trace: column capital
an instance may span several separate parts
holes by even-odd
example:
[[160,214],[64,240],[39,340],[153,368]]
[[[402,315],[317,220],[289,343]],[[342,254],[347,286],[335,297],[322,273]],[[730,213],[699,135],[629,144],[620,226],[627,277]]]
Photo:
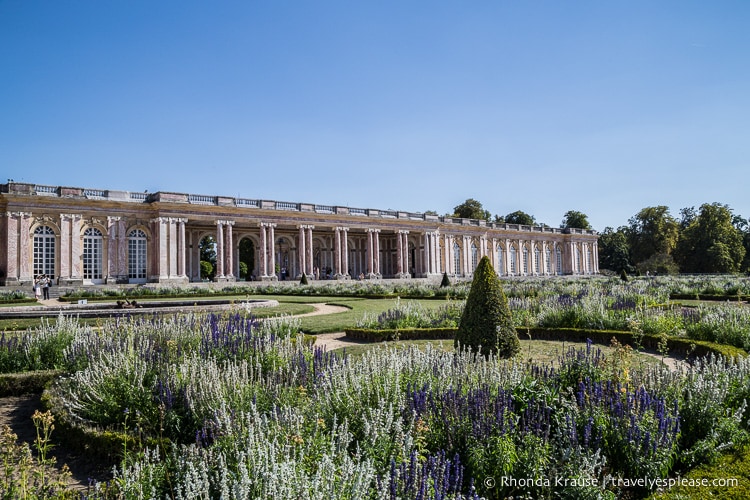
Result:
[[276,223],[264,222],[259,222],[259,227],[265,227],[274,228],[276,227]]
[[155,223],[168,223],[170,219],[171,218],[165,217],[157,217],[150,219],[149,223],[150,222]]
[[[217,220],[216,223],[216,225],[224,225],[231,226],[235,224],[235,221],[225,220]],[[185,222],[187,222],[187,219],[185,219]]]
[[32,212],[14,212],[8,211],[3,214],[7,217],[9,217],[28,218],[32,216]]
[[344,231],[346,232],[350,229],[347,227],[336,227],[335,230],[338,231]]
[[369,227],[366,231],[369,233],[380,233],[381,231],[380,229],[370,228]]
[[409,234],[409,230],[398,230],[397,233],[400,234],[407,234],[407,235]]
[[118,221],[122,220],[122,217],[120,216],[108,216],[107,219],[108,223],[118,222]]
[[79,214],[69,214],[61,213],[59,216],[61,220],[72,220],[81,219],[83,215]]

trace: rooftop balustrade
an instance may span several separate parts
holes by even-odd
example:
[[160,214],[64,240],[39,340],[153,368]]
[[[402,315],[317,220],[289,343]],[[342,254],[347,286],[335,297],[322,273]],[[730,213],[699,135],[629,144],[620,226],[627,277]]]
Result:
[[213,206],[235,206],[241,208],[248,208],[293,211],[311,211],[322,214],[345,214],[357,216],[431,221],[457,225],[484,226],[488,228],[525,232],[539,232],[561,234],[595,235],[597,231],[572,228],[561,229],[544,226],[535,226],[490,222],[482,220],[457,218],[446,216],[429,215],[417,212],[402,212],[390,210],[367,209],[292,202],[261,200],[192,194],[168,193],[164,192],[150,193],[117,191],[9,182],[0,186],[0,194],[69,197],[77,197],[89,199],[121,201],[136,203],[166,202],[171,203],[186,203]]

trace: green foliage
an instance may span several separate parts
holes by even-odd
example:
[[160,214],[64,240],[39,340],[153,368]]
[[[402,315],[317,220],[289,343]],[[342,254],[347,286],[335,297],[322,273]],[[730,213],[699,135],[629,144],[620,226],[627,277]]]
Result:
[[507,214],[504,219],[505,223],[512,224],[517,224],[524,225],[533,226],[536,222],[534,217],[520,210]]
[[654,207],[646,207],[640,211],[628,221],[629,225],[627,230],[628,242],[633,262],[638,263],[645,261],[656,254],[671,254],[677,244],[679,233],[679,223],[669,214],[669,208],[665,206],[658,206]]
[[309,284],[307,276],[304,272],[301,274],[300,285],[307,285]]
[[496,354],[502,357],[510,357],[516,354],[520,348],[519,340],[514,327],[507,299],[504,293],[500,282],[487,256],[483,256],[477,266],[455,340],[456,345],[485,355]]
[[634,270],[630,260],[630,251],[625,227],[620,227],[615,231],[611,227],[607,227],[600,235],[598,243],[599,262],[599,266],[601,270],[607,269],[616,272],[625,271],[631,274]]
[[485,220],[489,221],[491,216],[490,212],[484,209],[482,205],[479,201],[470,198],[458,206],[454,207],[453,217],[458,217],[463,218]]
[[688,272],[713,273],[733,273],[739,271],[745,257],[746,251],[743,242],[743,233],[734,225],[731,209],[725,205],[715,203],[702,205],[697,215],[682,232],[675,255],[683,271]]
[[587,217],[587,215],[579,211],[572,210],[564,213],[564,218],[561,224],[561,228],[566,229],[571,228],[575,228],[587,230],[591,230],[592,229]]
[[449,287],[451,285],[450,280],[446,271],[445,273],[444,271],[443,276],[440,285],[441,288]]
[[201,279],[211,279],[214,274],[214,267],[212,263],[208,261],[200,260],[200,269]]

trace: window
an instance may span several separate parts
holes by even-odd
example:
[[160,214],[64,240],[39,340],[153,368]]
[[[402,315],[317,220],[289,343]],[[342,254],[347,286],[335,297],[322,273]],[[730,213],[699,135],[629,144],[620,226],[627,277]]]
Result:
[[528,276],[529,272],[528,257],[529,255],[528,248],[524,245],[522,252],[522,258],[523,274]]
[[549,246],[546,248],[545,263],[545,273],[547,273],[548,274],[552,272],[551,265],[551,250]]
[[145,282],[147,277],[147,239],[145,233],[141,230],[132,230],[128,236],[128,277],[130,282]]
[[541,253],[537,245],[534,248],[534,271],[537,275],[541,274],[540,270],[541,264]]
[[478,249],[475,243],[473,242],[472,241],[471,248],[471,256],[472,272],[475,270],[478,264]]
[[47,226],[40,226],[34,231],[33,244],[33,272],[34,276],[45,274],[50,277],[55,277],[55,252],[56,238],[53,230]]
[[555,249],[556,262],[555,267],[556,274],[561,275],[563,274],[562,258],[562,254],[561,250],[559,246],[556,246]]
[[515,246],[511,246],[510,251],[510,274],[514,274],[513,275],[517,274],[517,252]]
[[500,275],[504,274],[503,259],[503,250],[501,246],[497,246],[497,271],[499,275]]
[[102,263],[103,243],[102,232],[94,228],[89,228],[84,232],[83,245],[83,279],[95,281],[102,279]]

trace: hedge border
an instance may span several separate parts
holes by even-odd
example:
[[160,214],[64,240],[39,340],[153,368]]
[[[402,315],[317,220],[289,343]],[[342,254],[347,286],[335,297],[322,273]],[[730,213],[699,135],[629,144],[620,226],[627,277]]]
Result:
[[[613,337],[622,344],[631,345],[635,344],[633,332],[609,330],[592,330],[568,328],[554,328],[550,329],[538,328],[516,328],[520,339],[529,337],[534,340],[544,340],[585,342],[590,338],[594,343],[608,345]],[[346,337],[354,340],[370,342],[378,342],[394,340],[433,340],[438,339],[447,340],[454,339],[457,328],[436,328],[434,329],[400,329],[386,330],[364,329],[345,329]],[[667,337],[667,347],[669,355],[675,355],[699,357],[711,354],[720,355],[727,358],[744,357],[749,354],[742,349],[733,346],[679,337]],[[645,334],[641,336],[640,343],[643,348],[649,350],[657,350],[663,337],[656,335]]]

